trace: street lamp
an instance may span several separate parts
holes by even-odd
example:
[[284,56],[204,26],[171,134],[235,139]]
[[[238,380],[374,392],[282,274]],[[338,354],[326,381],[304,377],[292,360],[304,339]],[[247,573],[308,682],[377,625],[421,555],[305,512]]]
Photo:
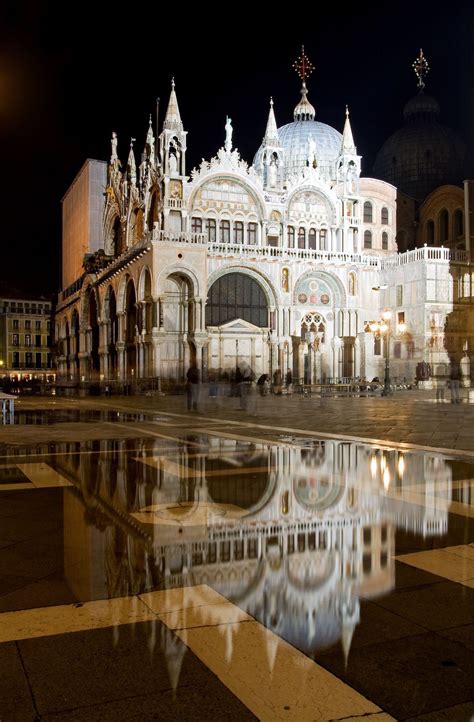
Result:
[[[387,310],[383,312],[381,321],[371,321],[367,324],[366,329],[373,333],[375,338],[376,337],[383,339],[384,345],[385,368],[384,379],[384,388],[382,392],[382,396],[386,396],[391,394],[390,367],[390,337],[392,336],[391,327],[391,322],[392,312]],[[404,333],[406,329],[406,325],[403,323],[399,323],[397,329],[397,333]]]

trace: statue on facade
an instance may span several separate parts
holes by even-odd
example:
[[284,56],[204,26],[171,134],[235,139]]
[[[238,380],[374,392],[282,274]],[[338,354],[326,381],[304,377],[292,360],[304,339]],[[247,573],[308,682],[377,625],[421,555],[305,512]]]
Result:
[[226,119],[225,132],[226,130],[225,148],[226,152],[230,153],[232,149],[232,135],[233,131],[231,118],[227,116],[226,115]]
[[115,131],[112,132],[111,147],[111,156],[110,163],[113,164],[118,163],[119,161],[117,153],[117,149],[118,141],[117,135]]
[[277,157],[273,156],[270,163],[268,176],[269,182],[269,186],[272,188],[276,187],[277,183],[278,171],[278,162]]

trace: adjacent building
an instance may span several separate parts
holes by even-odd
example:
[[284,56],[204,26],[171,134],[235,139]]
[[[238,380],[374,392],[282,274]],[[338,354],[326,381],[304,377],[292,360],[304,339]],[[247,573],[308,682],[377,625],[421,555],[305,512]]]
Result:
[[6,378],[14,382],[35,380],[39,382],[52,383],[55,379],[55,370],[53,366],[51,335],[53,306],[51,302],[43,298],[30,299],[25,297],[9,298],[0,298],[0,379]]

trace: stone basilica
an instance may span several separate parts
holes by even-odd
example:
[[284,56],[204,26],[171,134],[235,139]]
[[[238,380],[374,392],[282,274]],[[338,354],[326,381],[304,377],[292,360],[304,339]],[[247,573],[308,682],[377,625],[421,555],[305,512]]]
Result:
[[[412,380],[421,361],[444,373],[453,354],[466,360],[462,367],[468,383],[471,348],[465,302],[471,298],[470,231],[463,224],[471,188],[457,188],[449,210],[436,208],[423,226],[419,224],[410,250],[399,248],[402,234],[410,236],[416,223],[415,201],[387,181],[361,176],[361,161],[352,132],[348,110],[341,109],[342,133],[316,118],[306,83],[311,65],[303,52],[295,65],[302,81],[301,98],[294,108],[292,121],[278,128],[272,100],[262,142],[249,166],[233,145],[232,119],[226,118],[224,143],[215,156],[187,174],[187,133],[180,114],[174,80],[161,132],[150,124],[138,167],[132,140],[126,165],[118,159],[117,134],[113,133],[110,163],[88,159],[63,199],[63,276],[56,317],[59,379],[65,384],[147,382],[164,387],[183,378],[190,364],[196,362],[205,376],[210,370],[230,372],[246,361],[257,375],[291,369],[294,379],[308,381],[383,377],[384,351],[388,349],[393,377]],[[384,342],[369,331],[369,321],[379,320],[385,310],[392,312]],[[455,229],[441,246],[436,235],[440,221]],[[424,112],[423,82],[417,100],[412,101],[411,115]]]

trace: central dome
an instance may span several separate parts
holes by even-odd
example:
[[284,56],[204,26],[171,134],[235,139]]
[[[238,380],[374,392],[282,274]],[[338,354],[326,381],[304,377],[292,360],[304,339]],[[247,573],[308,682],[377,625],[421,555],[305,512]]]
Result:
[[331,179],[336,177],[336,161],[341,152],[342,136],[339,132],[327,124],[313,120],[298,120],[287,124],[278,129],[280,141],[285,151],[285,177],[296,174],[300,175],[308,163],[309,149],[312,140],[315,144],[315,151],[318,167],[323,178]]
[[[336,175],[336,161],[341,152],[342,136],[339,132],[327,124],[313,120],[296,120],[278,128],[278,135],[281,145],[284,150],[284,176],[286,180],[293,175],[301,175],[304,169],[308,166],[311,144],[314,143],[317,163],[322,179],[334,179]],[[253,163],[254,167],[258,169],[262,161],[264,150],[263,144],[256,153]]]

